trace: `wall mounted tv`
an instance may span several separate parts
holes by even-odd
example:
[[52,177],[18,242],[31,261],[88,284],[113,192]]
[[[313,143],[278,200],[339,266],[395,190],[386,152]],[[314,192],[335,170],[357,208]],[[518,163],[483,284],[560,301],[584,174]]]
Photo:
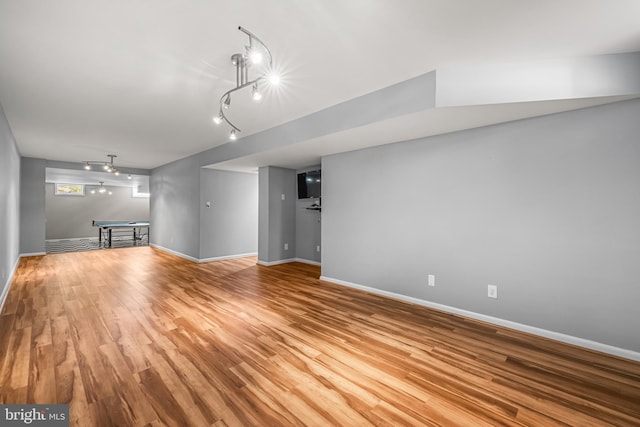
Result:
[[297,174],[298,199],[317,198],[321,198],[321,170],[314,170],[301,173]]

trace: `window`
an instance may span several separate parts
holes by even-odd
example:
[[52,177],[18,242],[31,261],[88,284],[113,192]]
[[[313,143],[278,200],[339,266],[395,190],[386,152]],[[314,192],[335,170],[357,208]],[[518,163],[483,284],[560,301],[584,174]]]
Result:
[[136,186],[132,187],[132,197],[137,198],[150,198],[150,193],[146,192],[140,192],[138,188],[142,186],[134,187]]

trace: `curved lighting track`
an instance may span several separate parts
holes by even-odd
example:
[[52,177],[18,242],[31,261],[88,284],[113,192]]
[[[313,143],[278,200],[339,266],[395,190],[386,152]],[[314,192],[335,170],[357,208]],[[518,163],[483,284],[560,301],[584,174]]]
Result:
[[[230,108],[231,102],[231,95],[235,92],[250,87],[252,88],[252,96],[254,100],[258,101],[263,97],[259,90],[259,83],[266,79],[269,74],[273,72],[273,57],[269,48],[254,34],[240,25],[237,29],[249,36],[249,45],[245,45],[245,52],[231,55],[231,62],[236,68],[236,87],[229,90],[222,95],[219,102],[219,114],[213,119],[216,124],[220,124],[224,121],[232,128],[230,134],[230,139],[234,141],[237,137],[237,133],[241,132],[240,128],[231,122],[224,112]],[[252,65],[257,65],[262,66],[262,73],[253,79],[249,80],[249,71]],[[266,54],[266,66],[263,65]]]

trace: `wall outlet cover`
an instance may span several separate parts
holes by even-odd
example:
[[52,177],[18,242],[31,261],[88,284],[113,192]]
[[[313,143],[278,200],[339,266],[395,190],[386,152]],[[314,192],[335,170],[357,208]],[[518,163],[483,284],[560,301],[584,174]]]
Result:
[[428,275],[428,286],[433,287],[435,287],[435,275],[430,275],[432,274]]
[[488,297],[491,298],[497,299],[498,297],[497,285],[488,285]]

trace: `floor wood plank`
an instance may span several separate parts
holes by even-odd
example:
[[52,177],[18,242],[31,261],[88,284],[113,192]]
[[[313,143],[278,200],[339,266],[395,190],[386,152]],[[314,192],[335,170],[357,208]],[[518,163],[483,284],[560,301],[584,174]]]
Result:
[[528,426],[551,425],[596,426],[640,426],[640,363],[615,357],[318,280],[320,268],[298,263],[270,267],[258,266],[254,257],[197,264],[148,247],[107,250],[21,258],[0,319],[0,403],[69,403],[73,426],[328,426]]

